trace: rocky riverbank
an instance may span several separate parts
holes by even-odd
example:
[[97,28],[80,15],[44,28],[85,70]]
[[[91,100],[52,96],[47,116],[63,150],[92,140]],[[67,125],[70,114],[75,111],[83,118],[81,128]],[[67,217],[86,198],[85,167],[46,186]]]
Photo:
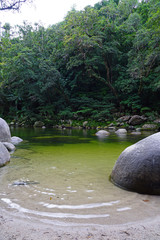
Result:
[[160,117],[153,118],[147,117],[143,115],[142,116],[138,115],[125,115],[118,118],[114,117],[112,121],[110,119],[110,121],[106,119],[106,121],[98,120],[100,121],[95,121],[91,119],[75,120],[64,120],[62,119],[56,122],[56,124],[52,121],[36,121],[32,123],[13,121],[8,124],[12,127],[23,127],[32,126],[36,128],[42,128],[51,127],[61,129],[68,129],[66,128],[73,129],[93,129],[102,130],[100,129],[107,130],[111,130],[115,131],[119,129],[120,128],[124,128],[128,131],[134,131],[138,129],[138,131],[147,131],[145,130],[152,131],[159,131],[160,129]]

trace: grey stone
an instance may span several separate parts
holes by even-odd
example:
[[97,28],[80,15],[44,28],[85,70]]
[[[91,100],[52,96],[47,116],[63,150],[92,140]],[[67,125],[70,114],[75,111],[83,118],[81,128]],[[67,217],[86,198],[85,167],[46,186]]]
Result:
[[107,126],[110,127],[116,126],[112,123],[111,123]]
[[86,127],[88,123],[88,121],[84,121],[83,123],[83,127]]
[[141,135],[141,132],[139,131],[134,131],[130,133],[133,135]]
[[160,195],[160,133],[156,133],[148,137],[127,148],[122,152],[117,161],[112,171],[111,176],[111,181],[116,185],[122,188],[140,193],[147,194],[153,194]]
[[24,140],[18,137],[14,136],[11,138],[11,143],[14,145],[18,145],[19,143],[23,141]]
[[137,130],[138,132],[142,130],[142,128],[136,128],[136,132]]
[[125,122],[130,121],[128,120],[132,117],[129,115],[125,115],[127,116],[123,116],[117,119],[116,121],[119,122]]
[[7,162],[11,161],[10,160],[10,155],[6,147],[0,142],[0,167],[1,167],[7,164]]
[[129,121],[129,124],[132,125],[138,125],[144,123],[146,120],[147,119],[142,116],[136,115],[135,115],[131,117]]
[[108,127],[109,132],[110,131],[114,131],[112,132],[116,131],[116,129],[113,125],[113,127]]
[[5,147],[6,147],[9,152],[14,152],[15,150],[15,146],[11,143],[6,142],[2,142]]
[[142,126],[142,130],[154,130],[158,129],[158,125],[154,124],[145,124]]
[[28,185],[39,184],[39,182],[33,181],[27,181],[29,180],[25,181],[21,180],[23,181],[17,181],[13,182],[12,186],[13,185],[17,185],[15,186],[24,185]]
[[127,130],[125,129],[119,129],[114,133],[119,134],[126,134],[127,132]]
[[99,130],[96,134],[96,136],[102,137],[107,136],[110,134],[108,131],[104,130]]
[[11,135],[10,130],[8,125],[4,119],[0,118],[0,142],[11,142]]
[[44,125],[45,124],[41,121],[37,121],[34,123],[34,127],[43,127]]
[[154,123],[160,123],[160,119],[156,119],[155,121],[154,119]]

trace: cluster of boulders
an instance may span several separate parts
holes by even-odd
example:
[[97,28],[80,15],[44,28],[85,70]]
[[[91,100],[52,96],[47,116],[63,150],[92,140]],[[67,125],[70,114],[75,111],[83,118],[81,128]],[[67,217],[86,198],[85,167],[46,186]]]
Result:
[[[137,115],[131,116],[127,116],[129,115],[125,116],[124,116],[117,119],[115,123],[112,123],[107,126],[106,125],[102,131],[102,129],[97,132],[96,135],[99,137],[104,137],[109,135],[112,130],[113,133],[113,131],[118,135],[123,135],[128,133],[126,132],[130,131],[131,134],[137,135],[141,134],[141,131],[158,131],[160,127],[160,119],[155,120],[153,123],[144,123],[148,120],[145,117]],[[140,125],[142,126],[140,127],[136,127]]]
[[[125,115],[115,120],[109,124],[105,126],[102,127],[102,125],[101,120],[98,120],[97,124],[100,123],[100,126],[97,126],[91,122],[86,120],[80,123],[79,121],[75,122],[71,119],[67,120],[60,120],[58,124],[54,125],[51,125],[51,121],[49,125],[48,125],[43,122],[43,120],[39,121],[35,121],[33,125],[31,125],[35,128],[44,128],[45,130],[46,126],[48,126],[59,129],[88,129],[107,130],[111,130],[115,131],[119,128],[125,128],[128,130],[136,130],[136,128],[140,126],[142,130],[157,130],[160,126],[160,119],[155,119],[157,120],[152,121],[148,117],[148,120],[145,116],[135,115]],[[23,122],[19,123],[14,120],[10,124],[11,127],[20,127],[31,126],[26,123]],[[108,121],[106,118],[106,122]]]
[[133,126],[142,124],[143,123],[147,120],[147,118],[143,116],[136,115],[132,116],[128,115],[127,116],[123,116],[117,119],[117,122],[121,123],[120,124],[125,122],[126,123]]
[[8,125],[4,119],[0,118],[0,167],[4,166],[6,163],[10,161],[10,154],[14,152],[15,148],[15,144],[16,145],[22,141],[24,141],[20,138],[15,136],[13,137],[11,137],[11,135],[10,130]]
[[[103,127],[95,126],[91,126],[89,122],[87,121],[85,121],[80,125],[76,127],[74,126],[73,128],[72,123],[71,119],[67,121],[61,120],[61,124],[55,126],[55,128],[63,129],[68,128],[91,129],[104,130],[115,131],[120,128],[124,128],[128,130],[135,130],[135,132],[139,132],[140,129],[143,130],[158,130],[158,129],[160,126],[160,119],[157,119],[151,123],[148,123],[148,121],[151,122],[144,116],[137,115],[129,116],[131,115],[126,115],[119,118],[108,125],[107,125]],[[41,126],[38,127],[42,127],[43,124],[41,124]],[[33,125],[36,126],[36,124]],[[139,127],[140,125],[140,128]],[[122,131],[121,132],[122,134]],[[103,133],[104,135],[104,132]]]
[[138,125],[141,125],[141,129],[144,130],[156,130],[158,128],[158,124],[160,124],[160,119],[157,119],[155,120],[151,123],[146,123],[146,122],[148,119],[146,117],[138,115],[131,116],[127,115],[128,116],[123,116],[119,118],[116,120],[117,124],[117,126],[121,126],[125,124],[126,124],[130,127],[128,128],[134,128]]

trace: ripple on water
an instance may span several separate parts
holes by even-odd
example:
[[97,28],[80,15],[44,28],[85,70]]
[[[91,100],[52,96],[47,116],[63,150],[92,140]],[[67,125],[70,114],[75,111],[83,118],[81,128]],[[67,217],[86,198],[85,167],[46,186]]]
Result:
[[[61,225],[66,224],[120,224],[142,220],[146,218],[154,217],[160,214],[159,205],[159,196],[149,196],[125,191],[116,187],[109,182],[108,178],[118,156],[125,148],[133,143],[133,137],[129,138],[126,134],[125,139],[121,139],[117,136],[112,134],[102,141],[100,141],[93,135],[89,135],[86,142],[83,139],[82,132],[76,133],[76,136],[60,137],[57,132],[54,138],[54,131],[50,133],[51,138],[47,132],[46,138],[40,135],[44,135],[46,130],[39,133],[31,133],[36,137],[33,139],[26,134],[28,140],[27,147],[23,143],[14,154],[9,165],[2,169],[0,176],[0,205],[12,213],[22,213],[26,216],[32,217],[42,221],[50,221]],[[11,185],[16,181],[26,181],[27,184],[17,185]],[[29,184],[33,180],[40,184]],[[137,141],[135,136],[134,141]]]

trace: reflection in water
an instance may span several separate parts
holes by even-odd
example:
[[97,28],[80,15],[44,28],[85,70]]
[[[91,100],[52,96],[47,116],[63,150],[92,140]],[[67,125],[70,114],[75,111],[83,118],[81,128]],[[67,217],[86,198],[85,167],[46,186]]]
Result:
[[[15,210],[19,213],[23,212],[24,216],[35,217],[40,220],[56,222],[59,218],[62,224],[118,224],[140,220],[146,218],[153,217],[159,214],[159,196],[153,196],[141,195],[137,193],[128,192],[118,188],[108,181],[109,176],[116,161],[119,155],[125,148],[143,138],[145,135],[125,135],[125,139],[113,133],[105,138],[99,140],[95,135],[95,131],[69,130],[61,131],[42,129],[35,130],[33,129],[14,129],[12,135],[16,135],[26,140],[18,146],[16,151],[13,155],[10,163],[5,167],[0,169],[0,179],[1,183],[0,190],[0,205],[15,215]],[[27,183],[25,184],[13,184],[15,183]]]

